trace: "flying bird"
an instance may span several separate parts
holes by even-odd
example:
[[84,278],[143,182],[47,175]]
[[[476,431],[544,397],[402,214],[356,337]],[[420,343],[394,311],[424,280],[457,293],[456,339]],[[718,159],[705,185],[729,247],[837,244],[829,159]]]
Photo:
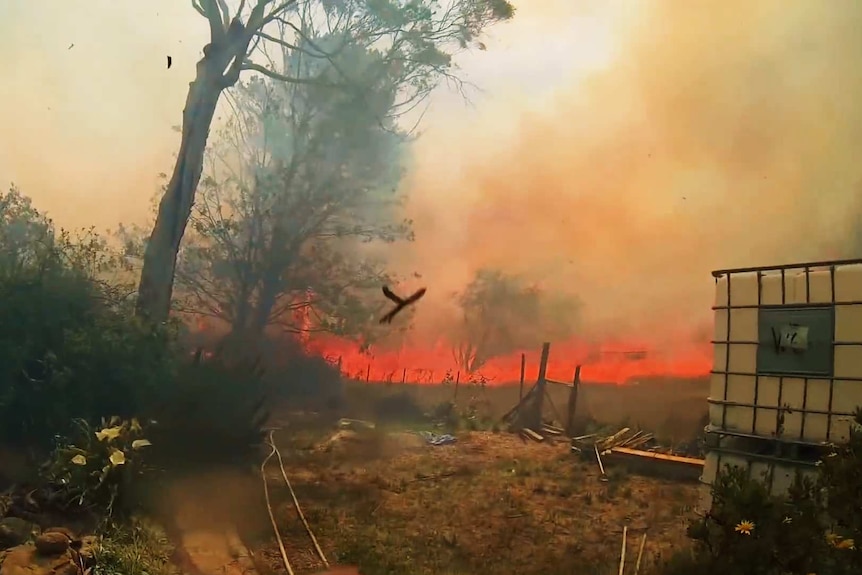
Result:
[[413,304],[426,294],[426,288],[421,288],[406,299],[402,299],[391,291],[388,286],[383,286],[382,290],[385,297],[396,303],[396,307],[380,319],[379,324],[390,323],[397,314],[406,307]]

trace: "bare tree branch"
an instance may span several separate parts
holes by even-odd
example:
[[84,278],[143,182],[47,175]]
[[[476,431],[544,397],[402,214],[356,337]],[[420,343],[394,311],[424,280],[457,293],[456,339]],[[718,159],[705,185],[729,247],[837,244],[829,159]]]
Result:
[[206,17],[209,23],[211,39],[212,43],[220,43],[223,39],[227,30],[227,26],[223,23],[221,14],[216,0],[197,0],[201,9],[199,12]]
[[245,62],[240,66],[240,70],[254,71],[273,79],[291,84],[314,85],[335,88],[344,86],[341,84],[326,82],[316,78],[298,78],[280,74],[252,62]]

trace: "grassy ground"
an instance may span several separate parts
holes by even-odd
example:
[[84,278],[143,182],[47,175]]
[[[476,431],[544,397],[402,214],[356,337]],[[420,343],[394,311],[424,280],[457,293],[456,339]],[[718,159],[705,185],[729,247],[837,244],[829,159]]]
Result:
[[179,575],[180,571],[171,561],[174,548],[164,531],[154,522],[144,519],[134,519],[126,524],[111,529],[101,538],[96,556],[96,566],[93,575]]
[[[582,422],[589,419],[608,424],[631,425],[647,429],[668,444],[690,439],[702,430],[707,412],[708,379],[689,380],[658,378],[642,380],[638,385],[619,386],[596,384],[582,384],[578,395],[577,418]],[[398,385],[348,383],[346,391],[348,411],[355,416],[372,418],[400,416],[399,410],[406,410],[405,402],[391,400],[395,395],[407,396],[424,410],[454,398],[463,405],[472,397],[479,399],[490,418],[498,418],[518,402],[519,390],[517,385],[489,386],[482,390],[475,386],[461,385],[456,393],[454,385]],[[564,418],[570,388],[559,385],[548,385],[545,415],[559,420]]]
[[[416,435],[391,429],[340,435],[327,441],[321,430],[309,431],[283,431],[279,437],[280,447],[287,456],[286,468],[307,517],[331,562],[359,565],[366,575],[474,574],[481,573],[536,575],[616,573],[623,525],[629,525],[629,556],[636,555],[641,533],[648,529],[647,560],[650,564],[685,543],[685,526],[696,501],[696,487],[612,472],[610,482],[601,484],[596,466],[571,455],[565,442],[554,444],[524,443],[514,435],[488,432],[461,433],[455,445],[433,447],[425,445]],[[283,486],[275,493],[280,501],[276,507],[288,555],[299,573],[319,569],[307,538]],[[277,547],[271,539],[258,555],[275,572],[280,571]],[[269,473],[271,485],[283,484],[276,466]]]
[[[455,399],[461,410],[473,402],[486,428],[518,401],[518,386],[487,387],[460,386],[456,398],[454,386],[349,385],[346,391],[347,402],[339,412],[315,416],[287,414],[273,422],[282,429],[277,435],[287,470],[308,519],[332,563],[358,564],[366,575],[569,574],[616,574],[623,524],[629,527],[628,563],[633,564],[641,534],[647,530],[646,563],[652,564],[687,544],[685,529],[697,499],[697,487],[609,471],[610,482],[601,484],[595,463],[582,461],[569,453],[567,443],[547,444],[525,443],[513,435],[488,431],[459,431],[457,444],[432,448],[410,431],[428,428],[428,423],[409,425],[435,406]],[[637,386],[582,386],[578,406],[579,421],[640,425],[670,442],[686,440],[699,431],[705,411],[706,384],[698,381],[646,381]],[[203,473],[162,491],[165,518],[183,506],[203,524],[232,523],[257,546],[256,564],[262,575],[284,572],[262,500],[261,481],[249,470]],[[162,533],[137,522],[109,535],[104,541],[100,574],[168,575],[176,569],[166,558],[172,549]],[[320,568],[275,465],[267,472],[274,491],[275,512],[296,573],[314,572]],[[337,414],[378,421],[376,431],[333,434]],[[569,388],[550,385],[548,415],[565,408]],[[12,482],[20,481],[12,458],[1,458]]]

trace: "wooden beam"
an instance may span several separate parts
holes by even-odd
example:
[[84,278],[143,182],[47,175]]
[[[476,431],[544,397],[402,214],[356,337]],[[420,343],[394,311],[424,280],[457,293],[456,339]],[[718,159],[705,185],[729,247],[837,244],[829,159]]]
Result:
[[544,439],[544,437],[531,429],[525,428],[520,431],[523,435],[537,442],[542,442]]

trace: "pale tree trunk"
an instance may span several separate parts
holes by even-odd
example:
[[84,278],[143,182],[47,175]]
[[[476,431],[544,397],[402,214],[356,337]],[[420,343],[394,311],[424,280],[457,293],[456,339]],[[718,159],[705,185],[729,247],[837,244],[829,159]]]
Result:
[[226,64],[223,57],[205,57],[197,63],[196,79],[191,83],[183,115],[182,141],[174,170],[164,195],[161,199],[155,224],[145,250],[137,300],[137,314],[160,323],[166,320],[170,309],[178,250],[190,216],[195,194],[202,172],[204,153],[211,125],[219,98],[225,87],[222,72]]

